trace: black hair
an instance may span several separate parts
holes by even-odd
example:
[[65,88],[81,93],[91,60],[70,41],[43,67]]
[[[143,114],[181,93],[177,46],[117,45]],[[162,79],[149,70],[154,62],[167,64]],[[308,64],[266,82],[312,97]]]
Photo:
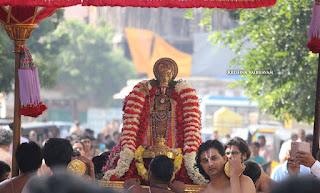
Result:
[[118,135],[116,134],[120,135],[121,134],[117,131],[115,131],[114,133],[113,131],[113,136]]
[[42,162],[42,156],[41,149],[38,144],[37,144],[34,142],[29,142],[27,143],[23,143],[18,146],[16,152],[15,151],[16,161],[18,166],[22,173],[32,172],[37,170],[41,166]]
[[118,145],[113,141],[111,141],[107,143],[106,142],[105,146],[108,150],[112,150],[114,146]]
[[43,154],[45,161],[46,165],[50,168],[57,166],[62,166],[66,167],[71,160],[71,158],[73,154],[73,150],[70,141],[64,139],[58,138],[50,138],[45,144],[44,148],[43,149]]
[[150,164],[150,172],[152,172],[152,176],[157,180],[165,183],[169,183],[170,182],[173,175],[174,169],[174,165],[173,160],[169,158],[165,155],[160,155],[153,158]]
[[304,176],[306,177],[290,178],[287,180],[281,182],[272,187],[270,193],[302,193],[300,192],[307,193],[319,193],[320,187],[320,183],[319,179],[315,178],[316,177]]
[[99,186],[99,185],[94,183],[90,183],[81,178],[81,177],[73,175],[72,174],[60,171],[57,170],[54,175],[47,177],[37,177],[30,179],[29,186],[29,192],[36,193],[91,193],[115,193],[115,191],[109,188]]
[[79,140],[76,140],[72,142],[72,144],[71,142],[72,148],[74,144],[79,143],[83,146],[83,150],[85,151],[86,150],[85,147],[84,143]]
[[105,140],[110,139],[108,138],[112,138],[111,135],[110,136],[109,134],[105,136]]
[[253,142],[252,145],[257,146],[255,147],[260,148],[261,147],[259,143],[257,142]]
[[243,154],[246,153],[247,157],[246,158],[244,161],[248,160],[250,158],[251,154],[251,152],[246,141],[239,137],[235,137],[231,139],[225,144],[225,149],[229,146],[230,146],[234,145],[238,147],[240,152]]
[[92,137],[94,135],[94,131],[92,129],[88,128],[87,129],[86,127],[85,132],[88,132]]
[[198,149],[198,151],[196,157],[196,162],[195,167],[199,169],[199,172],[206,178],[204,179],[210,180],[210,177],[206,173],[202,167],[200,163],[201,162],[201,158],[200,157],[203,152],[209,150],[211,148],[213,148],[217,150],[221,156],[224,156],[225,154],[225,150],[222,144],[217,140],[207,140],[206,142],[201,144]]
[[313,135],[312,134],[308,134],[307,136],[306,134],[305,140],[306,142],[311,141],[312,143],[313,139]]
[[0,161],[0,178],[4,173],[8,173],[11,172],[11,169],[9,165],[3,161]]
[[77,150],[73,150],[73,157],[81,156],[81,153]]
[[262,139],[266,142],[265,136],[264,135],[260,135],[258,138],[258,139]]
[[103,168],[106,164],[109,159],[109,154],[110,156],[111,151],[107,151],[109,152],[105,152],[100,155],[101,156],[96,156],[92,158],[92,161],[94,165],[95,170],[97,173],[101,173]]
[[252,160],[247,160],[249,161],[245,161],[244,163],[246,167],[243,173],[245,175],[251,178],[254,184],[256,184],[257,180],[260,178],[261,174],[261,169],[259,165],[259,164]]
[[80,136],[79,140],[88,139],[90,139],[91,142],[92,138],[92,137],[88,135],[83,135],[81,136]]

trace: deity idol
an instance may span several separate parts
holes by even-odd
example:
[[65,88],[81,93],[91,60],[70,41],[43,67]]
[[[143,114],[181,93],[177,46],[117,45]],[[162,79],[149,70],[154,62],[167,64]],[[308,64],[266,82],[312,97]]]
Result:
[[174,159],[175,173],[172,179],[182,181],[187,184],[203,184],[207,183],[199,171],[194,168],[196,152],[201,142],[200,133],[200,115],[198,98],[194,89],[187,83],[183,81],[175,81],[178,71],[177,65],[175,61],[169,58],[160,58],[154,65],[153,71],[156,79],[143,81],[137,84],[129,95],[124,99],[123,116],[123,126],[119,143],[114,149],[110,156],[110,160],[104,168],[105,173],[103,179],[114,181],[123,181],[130,178],[138,178],[143,182],[147,184],[147,167],[152,158],[158,155],[167,155],[169,158]]

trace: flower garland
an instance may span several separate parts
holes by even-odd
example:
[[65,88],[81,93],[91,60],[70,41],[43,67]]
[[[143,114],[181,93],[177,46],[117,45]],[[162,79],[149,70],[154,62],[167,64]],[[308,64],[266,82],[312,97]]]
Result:
[[138,171],[138,173],[144,180],[148,181],[148,174],[146,168],[144,166],[143,160],[142,156],[145,150],[142,146],[139,146],[135,153],[135,160],[136,160],[135,164]]
[[[141,146],[139,146],[135,153],[135,164],[138,171],[138,173],[144,180],[148,181],[148,175],[147,170],[144,165],[143,158],[142,156],[145,151],[145,149]],[[171,181],[175,178],[175,174],[181,169],[183,158],[182,152],[180,148],[176,148],[178,149],[172,149],[172,150],[175,154],[176,155],[174,161],[174,171]]]
[[[208,184],[208,180],[207,180],[201,175],[199,171],[194,168],[195,162],[196,153],[198,148],[201,143],[200,133],[201,115],[199,108],[198,98],[194,89],[190,88],[192,86],[185,82],[180,82],[176,84],[175,90],[178,96],[173,95],[173,96],[179,98],[175,101],[177,101],[179,105],[178,105],[181,109],[178,113],[178,120],[179,124],[178,131],[182,136],[178,138],[182,140],[183,147],[184,155],[184,170],[186,170],[189,177],[192,179],[193,183],[204,185],[204,184]],[[183,170],[179,174],[184,175]],[[185,177],[180,176],[183,180]]]
[[206,185],[210,182],[207,180],[206,180],[202,174],[200,174],[199,170],[194,167],[196,164],[195,158],[196,154],[196,152],[192,152],[190,153],[186,153],[184,156],[185,167],[188,173],[188,174],[193,181],[195,183],[201,185]]
[[108,160],[106,166],[105,165],[102,169],[102,171],[106,171],[112,169],[114,169],[114,164],[115,166],[114,162],[119,158],[120,154],[120,143],[117,144],[117,145],[113,147],[113,151],[110,154],[108,158]]
[[120,153],[120,157],[117,162],[117,167],[114,169],[106,171],[104,176],[103,179],[108,180],[110,180],[111,176],[115,175],[118,178],[122,177],[128,170],[130,166],[131,161],[134,157],[134,153],[128,148],[123,150]]
[[[135,165],[133,160],[138,146],[142,145],[143,141],[143,137],[137,137],[140,136],[145,136],[146,128],[148,127],[149,101],[151,97],[155,95],[158,85],[151,85],[150,81],[142,81],[134,87],[134,90],[125,98],[124,113],[124,125],[121,138],[121,150],[120,155],[117,153],[112,162],[117,162],[116,167],[112,170],[105,171],[104,179],[109,180],[124,180],[137,175],[146,177],[143,168],[145,168],[142,161],[140,163],[143,165]],[[180,81],[175,84],[175,87],[171,87],[172,98],[177,102],[176,109],[176,132],[176,140],[179,148],[183,149],[181,155],[183,157],[176,160],[176,166],[181,165],[185,166],[178,173],[178,178],[186,183],[190,182],[190,177],[195,184],[204,184],[207,182],[200,173],[194,169],[195,154],[201,142],[200,133],[200,115],[198,99],[195,91],[188,83]],[[142,92],[147,84],[147,86],[149,93]],[[141,150],[138,150],[138,154],[141,154]],[[126,149],[128,154],[123,153]],[[137,168],[138,171],[134,170]],[[139,172],[139,167],[141,171]]]

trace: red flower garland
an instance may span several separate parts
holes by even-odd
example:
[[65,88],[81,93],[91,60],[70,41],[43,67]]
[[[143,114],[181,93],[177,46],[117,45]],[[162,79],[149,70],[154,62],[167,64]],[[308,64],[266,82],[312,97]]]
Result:
[[[177,129],[176,138],[179,149],[180,147],[183,151],[184,143],[184,132],[185,134],[184,127],[193,122],[199,124],[199,122],[195,120],[188,121],[184,121],[183,112],[191,112],[200,113],[199,110],[183,110],[183,106],[199,106],[199,104],[194,102],[183,103],[188,99],[199,99],[195,96],[191,96],[181,99],[181,95],[190,92],[194,91],[194,89],[183,89],[179,94],[174,88],[170,88],[173,100],[177,101],[176,102],[176,131]],[[158,86],[154,86],[149,92],[149,96],[141,96],[141,93],[135,92],[137,96],[145,98],[145,101],[142,108],[139,106],[132,104],[125,104],[131,107],[141,109],[141,113],[140,122],[139,128],[147,128],[150,108],[149,109],[150,100],[156,93]],[[142,177],[138,175],[138,172],[135,166],[134,159],[130,164],[129,170],[125,174],[122,178],[118,178],[114,175],[111,176],[110,181],[123,181],[127,179],[134,178],[139,178],[143,183],[148,184]],[[194,184],[188,175],[186,170],[184,161],[183,160],[180,170],[176,174],[175,180],[181,181],[187,184]],[[137,142],[133,145],[136,147],[142,145],[145,135],[146,129],[139,129],[137,136],[142,136],[137,138]],[[126,97],[125,101],[132,100],[141,104],[142,102],[141,100],[133,97]],[[136,114],[140,114],[132,110],[124,110],[125,113]],[[190,114],[185,116],[185,118],[193,117],[199,119],[197,116]],[[137,132],[137,129],[133,127],[127,128],[131,131]],[[195,150],[187,150],[182,152],[183,154],[191,152]],[[150,160],[145,162],[145,167],[148,168]],[[197,132],[198,132],[200,128],[195,129],[188,129],[187,131],[191,130]],[[118,160],[120,158],[116,158],[114,165]],[[190,146],[199,146],[198,142],[197,144]]]

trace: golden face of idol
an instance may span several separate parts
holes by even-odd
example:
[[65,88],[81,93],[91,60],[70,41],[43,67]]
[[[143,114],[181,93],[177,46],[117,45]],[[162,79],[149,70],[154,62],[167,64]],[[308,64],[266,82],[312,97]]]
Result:
[[161,86],[164,85],[166,85],[166,87],[172,78],[173,76],[172,66],[169,64],[161,63],[159,66],[159,81]]

